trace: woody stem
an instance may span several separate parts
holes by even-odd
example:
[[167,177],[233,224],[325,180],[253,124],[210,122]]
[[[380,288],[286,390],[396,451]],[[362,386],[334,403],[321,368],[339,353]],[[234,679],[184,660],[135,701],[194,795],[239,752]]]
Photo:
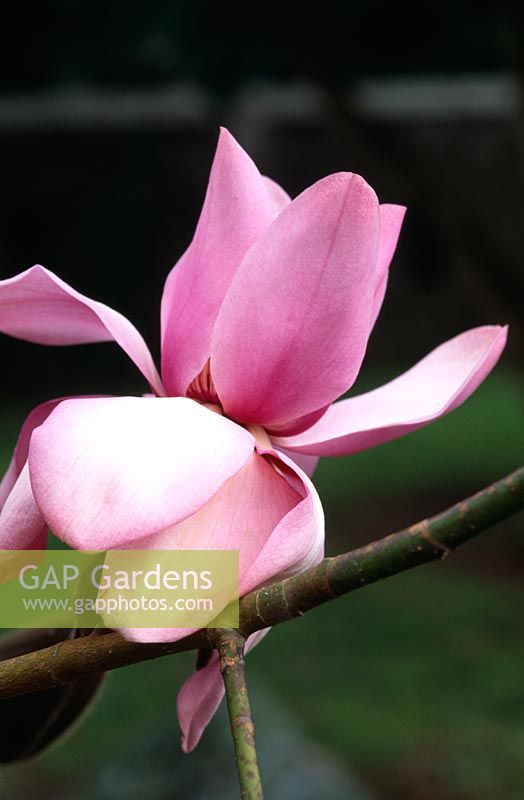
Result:
[[230,722],[230,727],[234,745],[236,762],[242,800],[263,800],[263,793],[257,757],[254,726],[247,687],[244,655],[245,639],[238,631],[229,629],[218,629],[215,633],[215,643],[219,654],[221,671],[224,683]]
[[[240,630],[244,636],[291,619],[321,604],[377,581],[431,561],[441,559],[482,531],[524,509],[524,466],[506,477],[437,515],[361,548],[324,561],[303,573],[251,592],[240,600]],[[125,640],[117,633],[109,632],[61,642],[45,647],[43,642],[27,646],[23,655],[12,656],[25,650],[19,636],[13,647],[10,637],[0,637],[0,699],[50,688],[97,673],[181,651],[215,647],[209,628],[173,643],[145,644]]]

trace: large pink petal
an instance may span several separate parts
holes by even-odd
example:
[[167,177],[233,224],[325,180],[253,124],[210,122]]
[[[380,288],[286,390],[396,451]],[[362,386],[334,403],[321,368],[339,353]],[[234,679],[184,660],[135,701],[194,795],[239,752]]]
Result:
[[[214,496],[197,513],[177,524],[152,536],[134,541],[131,546],[138,549],[183,550],[239,550],[240,596],[275,577],[302,571],[316,562],[323,552],[324,526],[322,508],[316,491],[307,477],[286,456],[269,449],[265,455],[254,454],[241,470],[228,480]],[[189,635],[190,629],[158,628],[123,630],[127,638],[138,641],[172,641]]]
[[39,264],[14,277],[0,281],[0,331],[14,337],[45,345],[70,345],[95,342],[116,341],[141,371],[155,392],[161,396],[165,393],[150,353],[142,337],[131,323],[125,317],[102,303],[90,299],[79,293],[51,272]]
[[263,176],[267,191],[268,191],[273,204],[274,214],[275,218],[291,201],[291,199],[287,192],[275,181],[267,176]]
[[242,422],[252,422],[271,427],[280,425],[308,414],[330,403],[352,384],[360,367],[370,330],[379,237],[379,209],[375,192],[358,176],[346,172],[326,177],[308,189],[286,207],[270,227],[249,250],[236,273],[220,310],[213,333],[211,355],[211,371],[215,386],[228,415]]
[[25,420],[20,430],[19,436],[14,449],[12,458],[8,468],[0,484],[0,509],[1,509],[17,480],[26,462],[28,454],[31,436],[35,428],[43,423],[58,404],[67,398],[63,398],[44,402],[33,409]]
[[162,300],[162,374],[168,394],[185,396],[189,385],[202,369],[209,356],[212,330],[222,301],[239,264],[248,249],[280,211],[285,201],[283,190],[275,184],[262,177],[253,162],[227,130],[222,128],[210,176],[205,201],[192,243],[168,276]]
[[26,463],[20,473],[0,513],[0,549],[16,550],[33,549],[45,549],[47,544],[47,525],[35,502],[29,477],[29,471]]
[[387,287],[389,267],[395,252],[406,210],[404,206],[388,204],[381,204],[380,209],[380,243],[377,264],[375,292],[373,303],[372,324],[373,326],[380,312]]
[[411,369],[391,382],[368,393],[335,403],[311,429],[295,437],[274,439],[275,446],[285,448],[291,452],[334,456],[359,452],[407,434],[451,411],[464,402],[487,376],[498,360],[506,342],[508,328],[497,326],[486,326],[470,330],[439,346]]
[[0,484],[0,549],[44,549],[47,542],[47,525],[35,503],[28,472],[27,461],[32,432],[44,422],[51,413],[66,397],[42,403],[33,409],[22,424],[10,464]]
[[[184,752],[189,753],[197,746],[205,729],[215,714],[224,695],[224,687],[220,669],[218,653],[214,651],[209,662],[203,669],[197,671],[185,682],[178,695],[177,704],[178,717],[183,736],[182,741],[182,748]],[[257,632],[248,637],[246,644],[246,653],[259,643],[270,630],[266,629]]]
[[50,527],[56,535],[77,549],[107,549],[165,528],[195,513],[205,504],[227,479],[240,470],[253,452],[254,438],[249,432],[227,419],[190,400],[183,398],[126,398],[76,399],[63,401],[32,435],[29,453],[30,474],[36,500]]

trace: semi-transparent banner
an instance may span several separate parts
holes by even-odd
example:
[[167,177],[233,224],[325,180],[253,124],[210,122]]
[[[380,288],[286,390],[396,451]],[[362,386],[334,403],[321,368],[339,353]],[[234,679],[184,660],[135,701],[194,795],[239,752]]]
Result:
[[238,565],[238,551],[226,550],[165,550],[161,551],[121,550],[98,552],[63,550],[36,550],[24,551],[0,550],[0,628],[169,628],[238,627],[239,570]]

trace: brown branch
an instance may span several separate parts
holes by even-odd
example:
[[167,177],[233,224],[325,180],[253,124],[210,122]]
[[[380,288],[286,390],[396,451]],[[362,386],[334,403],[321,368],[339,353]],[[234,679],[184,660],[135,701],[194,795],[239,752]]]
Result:
[[[279,624],[302,614],[318,605],[374,582],[427,562],[442,558],[479,533],[524,508],[524,466],[503,479],[491,485],[470,498],[433,517],[383,539],[348,553],[324,560],[317,566],[303,573],[249,593],[240,600],[240,630],[244,636],[263,628]],[[126,641],[117,633],[95,634],[59,644],[0,662],[0,699],[62,685],[86,676],[181,651],[214,647],[213,630],[203,630],[178,642],[162,644],[143,644]]]

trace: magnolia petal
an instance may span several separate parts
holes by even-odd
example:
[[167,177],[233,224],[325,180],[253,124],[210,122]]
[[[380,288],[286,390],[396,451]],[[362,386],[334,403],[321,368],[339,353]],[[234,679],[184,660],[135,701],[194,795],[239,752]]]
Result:
[[375,292],[373,302],[372,323],[373,327],[380,312],[387,287],[389,267],[393,258],[397,245],[406,211],[404,206],[383,203],[380,207],[380,242],[377,263]]
[[320,499],[312,482],[297,464],[281,452],[274,450],[264,450],[257,447],[257,451],[274,460],[275,466],[302,497],[301,501],[292,508],[274,529],[256,558],[245,574],[241,571],[241,595],[276,578],[297,574],[315,565],[323,558],[325,529],[324,514]]
[[267,459],[253,452],[242,468],[229,478],[209,500],[192,515],[162,531],[134,542],[134,547],[138,549],[203,550],[239,550],[241,586],[241,593],[248,590],[243,585],[243,578],[282,519],[304,498],[274,467]]
[[14,277],[0,281],[0,331],[14,337],[45,345],[69,345],[109,341],[116,341],[145,376],[154,392],[160,395],[165,393],[150,353],[142,337],[133,325],[122,315],[105,305],[79,293],[50,271],[37,265]]
[[467,331],[439,346],[412,368],[391,382],[370,392],[334,404],[312,428],[298,436],[273,440],[276,447],[284,447],[290,452],[335,456],[359,452],[407,434],[450,412],[466,400],[487,376],[499,359],[507,339],[507,327],[485,326]]
[[[273,450],[254,453],[248,462],[196,513],[177,524],[152,536],[133,541],[132,547],[139,549],[174,550],[239,550],[240,592],[241,596],[265,582],[306,569],[322,557],[324,537],[324,519],[318,494],[307,477],[289,458]],[[148,629],[125,629],[121,631],[126,638],[136,641],[174,641],[189,635],[193,629],[183,628],[152,628]],[[224,599],[224,606],[234,598],[237,587],[232,586],[233,594]],[[220,610],[215,607],[213,617]]]
[[[182,748],[185,753],[191,752],[198,744],[204,731],[216,712],[224,695],[224,687],[220,669],[218,653],[214,651],[207,665],[202,669],[197,671],[186,680],[179,693],[177,701],[177,709],[180,726],[182,730]],[[245,649],[246,653],[253,649],[264,637],[270,630],[266,629],[254,633],[247,639]]]
[[[323,556],[324,529],[322,508],[315,490],[308,478],[284,455],[273,450],[260,450],[239,473],[230,479],[199,514],[201,526],[194,527],[195,517],[149,540],[149,544],[161,549],[183,547],[220,549],[226,546],[240,549],[241,577],[241,594],[260,584],[302,570],[317,563]],[[208,664],[189,678],[180,691],[177,702],[178,715],[183,735],[182,749],[187,753],[194,749],[218,707],[224,694],[218,656],[214,651]],[[142,631],[122,631],[126,637],[141,641],[164,641],[189,635],[190,630]],[[268,633],[267,629],[255,633],[247,639],[246,653]],[[287,506],[288,511],[268,535],[268,529],[273,526],[273,518],[280,516]],[[198,530],[199,534],[193,542],[188,538]],[[229,529],[225,533],[222,526],[229,520]],[[277,504],[281,510],[276,514],[273,508]],[[146,539],[139,546],[149,546]],[[222,525],[216,526],[217,516]],[[182,537],[182,526],[187,527]]]
[[287,421],[284,425],[275,425],[267,429],[269,436],[285,437],[299,434],[311,427],[323,416],[331,404],[328,405],[314,411],[296,419]]
[[275,214],[275,217],[292,201],[288,193],[275,181],[267,176],[263,176],[266,188],[272,200]]
[[[175,525],[151,536],[142,538],[132,543],[133,549],[164,550],[239,550],[239,585],[231,582],[231,594],[222,598],[224,608],[236,597],[248,591],[253,586],[243,578],[250,570],[280,521],[301,501],[302,497],[286,478],[281,475],[268,460],[253,452],[246,464],[222,486],[219,490],[199,511]],[[134,641],[150,642],[155,641],[175,641],[189,635],[195,629],[183,628],[151,628],[131,629],[125,628],[120,631],[127,638]],[[279,573],[279,554],[275,554],[276,570],[272,575]],[[208,621],[220,612],[216,605]],[[284,560],[283,569],[287,568],[288,562]]]
[[10,464],[0,484],[0,509],[3,506],[27,460],[31,436],[35,428],[43,423],[58,404],[67,398],[61,398],[42,403],[33,409],[25,420],[20,430],[19,436],[15,446]]
[[37,549],[45,549],[47,544],[47,525],[35,502],[30,481],[27,463],[21,471],[0,513],[0,549],[14,550]]
[[238,266],[248,249],[268,226],[281,209],[284,201],[282,189],[262,178],[256,166],[227,130],[221,129],[220,135],[202,211],[190,246],[168,276],[163,293],[161,314],[162,328],[162,375],[169,395],[185,395],[189,385],[203,368],[209,356],[212,331],[220,306]]
[[1,510],[15,484],[20,473],[14,453],[0,484],[0,510]]
[[124,398],[76,399],[63,401],[32,435],[29,453],[30,474],[36,500],[50,527],[59,538],[78,549],[109,549],[163,529],[195,513],[206,503],[225,481],[241,469],[253,452],[254,438],[249,432],[227,419],[190,400],[183,398]]
[[308,477],[312,478],[320,459],[318,456],[313,456],[301,453],[296,453],[291,451],[287,451],[283,448],[279,448],[279,452],[285,455],[293,461]]
[[212,338],[211,369],[215,387],[227,414],[240,421],[260,424],[271,428],[301,417],[327,405],[351,386],[359,370],[369,335],[379,237],[379,213],[376,195],[363,179],[350,173],[338,173],[319,181],[290,203],[250,249],[236,272],[218,315]]

